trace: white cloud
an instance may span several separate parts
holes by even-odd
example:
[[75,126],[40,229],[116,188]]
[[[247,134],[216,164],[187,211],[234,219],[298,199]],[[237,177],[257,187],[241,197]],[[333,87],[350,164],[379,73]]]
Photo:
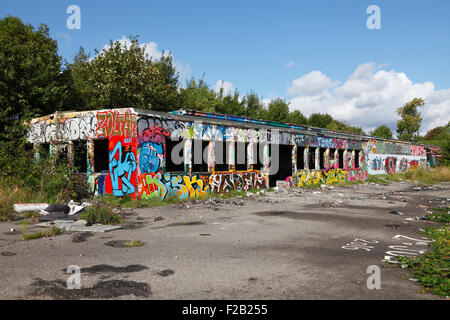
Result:
[[421,130],[421,134],[436,126],[446,124],[450,119],[450,89],[436,91],[433,82],[414,83],[403,73],[392,70],[385,70],[385,65],[380,65],[370,62],[359,66],[345,82],[339,85],[335,83],[320,71],[314,71],[293,81],[287,92],[292,96],[290,108],[299,110],[307,116],[314,112],[329,113],[336,119],[346,121],[352,125],[360,126],[367,131],[371,130],[382,124],[387,124],[395,134],[398,117],[395,110],[416,97],[424,99],[426,104],[420,109],[423,119]]
[[234,93],[234,87],[232,83],[228,81],[218,80],[214,87],[215,92],[219,93],[221,88],[223,88],[223,94],[224,96],[231,95]]
[[294,66],[295,65],[293,61],[288,62],[285,66],[285,68],[290,68]]
[[[144,54],[149,58],[153,60],[159,60],[162,56],[166,57],[172,54],[170,51],[160,51],[158,48],[158,44],[154,42],[143,43],[139,44],[140,48],[144,48]],[[184,64],[179,61],[174,60],[174,66],[179,75],[180,82],[184,85],[185,81],[189,79],[192,74],[192,70],[188,64]],[[128,49],[131,45],[131,40],[122,35],[122,38],[117,40],[124,46]],[[102,50],[106,50],[111,46],[105,45]]]
[[321,93],[329,89],[333,86],[337,84],[332,82],[330,78],[325,75],[320,71],[313,71],[305,75],[292,81],[291,87],[288,87],[288,93],[293,96],[298,95],[313,96]]

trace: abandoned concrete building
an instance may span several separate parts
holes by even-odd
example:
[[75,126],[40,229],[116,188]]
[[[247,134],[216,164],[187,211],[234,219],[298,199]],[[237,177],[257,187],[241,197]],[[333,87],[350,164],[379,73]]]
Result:
[[182,110],[167,113],[130,109],[109,109],[80,112],[59,112],[32,120],[28,141],[34,144],[36,159],[47,156],[67,159],[70,166],[87,177],[94,195],[112,194],[116,196],[128,195],[136,198],[165,197],[174,196],[182,198],[204,195],[209,192],[225,192],[279,186],[290,187],[366,179],[369,174],[404,172],[417,167],[434,166],[437,155],[435,147],[427,145],[301,126],[258,120],[237,116]]

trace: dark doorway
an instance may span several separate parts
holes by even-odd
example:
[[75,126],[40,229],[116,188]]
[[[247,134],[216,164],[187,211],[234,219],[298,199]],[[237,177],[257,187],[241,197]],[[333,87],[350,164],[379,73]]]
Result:
[[192,140],[192,172],[203,173],[209,172],[208,171],[207,154],[208,144],[209,146],[209,141],[199,140]]
[[[269,187],[273,187],[276,186],[276,181],[282,180],[284,181],[288,177],[292,177],[292,150],[293,146],[289,145],[276,145],[270,144],[269,148],[271,163],[274,167],[271,171],[269,177]],[[272,159],[272,155],[278,158],[278,170],[276,170],[274,163],[277,159]],[[276,147],[278,147],[278,152],[274,152]]]
[[361,151],[357,150],[355,152],[355,168],[359,168],[360,166],[359,160],[360,152]]
[[247,170],[248,159],[247,158],[247,151],[248,143],[241,142],[237,142],[235,145],[235,170],[239,171],[243,171]]
[[[165,172],[184,172],[184,156],[183,152],[184,148],[184,140],[179,139],[179,140],[166,139],[165,147],[166,147],[165,153],[166,167]],[[172,157],[172,152],[174,154]],[[176,150],[173,149],[176,148]]]
[[303,147],[297,147],[297,170],[304,170],[304,152],[305,148]]
[[345,168],[344,167],[344,151],[343,149],[339,149],[338,151],[339,167],[341,169]]
[[228,171],[229,169],[228,152],[227,154],[228,147],[227,149],[228,144],[224,141],[216,141],[214,150],[215,156],[215,171]]
[[314,170],[315,168],[315,152],[316,148],[312,147],[310,147],[309,150],[309,168],[310,170]]
[[73,152],[72,150],[73,158],[73,165],[76,171],[80,173],[86,173],[87,171],[87,142],[84,140],[76,140],[78,141],[73,141]]
[[325,169],[325,153],[326,149],[324,148],[320,148],[319,151],[319,161],[320,169]]
[[95,172],[99,173],[102,172],[109,172],[109,139],[101,139],[97,140],[94,140],[94,168]]

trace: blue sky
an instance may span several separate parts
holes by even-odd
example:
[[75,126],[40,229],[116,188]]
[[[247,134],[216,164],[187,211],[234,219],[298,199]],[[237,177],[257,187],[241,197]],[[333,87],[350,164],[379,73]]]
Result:
[[[80,45],[90,52],[124,36],[139,35],[142,43],[156,43],[158,51],[167,50],[171,51],[185,77],[200,77],[205,73],[205,79],[213,88],[220,79],[228,89],[237,88],[243,95],[253,89],[263,98],[282,97],[291,102],[291,108],[300,110],[307,115],[314,111],[331,113],[333,116],[368,129],[384,123],[395,127],[394,111],[410,97],[420,95],[426,99],[427,105],[424,115],[424,127],[438,125],[450,120],[450,0],[418,1],[345,0],[291,1],[170,1],[62,1],[28,1],[17,0],[2,3],[0,14],[3,18],[8,14],[18,16],[25,22],[36,26],[40,23],[47,23],[52,36],[58,40],[60,54],[70,62]],[[70,30],[65,26],[68,15],[65,10],[72,3],[81,8],[81,30]],[[365,24],[369,16],[366,12],[368,5],[379,5],[381,12],[381,30],[369,30]]]

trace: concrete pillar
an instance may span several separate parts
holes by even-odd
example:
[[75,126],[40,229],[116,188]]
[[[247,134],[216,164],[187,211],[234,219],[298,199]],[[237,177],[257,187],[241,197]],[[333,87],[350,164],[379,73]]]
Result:
[[190,138],[186,138],[184,142],[184,148],[183,152],[184,160],[184,164],[185,172],[188,172],[186,173],[191,174],[192,172],[192,141]]
[[86,158],[87,164],[87,171],[88,175],[94,174],[95,170],[94,151],[94,140],[92,139],[88,139],[87,142],[87,160]]
[[320,148],[318,147],[316,148],[315,149],[315,170],[320,170]]
[[215,151],[214,153],[215,147],[215,141],[213,140],[211,140],[208,145],[208,172],[214,173],[215,161]]
[[232,141],[228,141],[230,142],[227,142],[229,165],[229,170],[233,171],[234,169],[235,171],[235,156],[236,142]]
[[306,146],[304,150],[304,156],[303,154],[304,160],[304,169],[309,171],[309,146]]

